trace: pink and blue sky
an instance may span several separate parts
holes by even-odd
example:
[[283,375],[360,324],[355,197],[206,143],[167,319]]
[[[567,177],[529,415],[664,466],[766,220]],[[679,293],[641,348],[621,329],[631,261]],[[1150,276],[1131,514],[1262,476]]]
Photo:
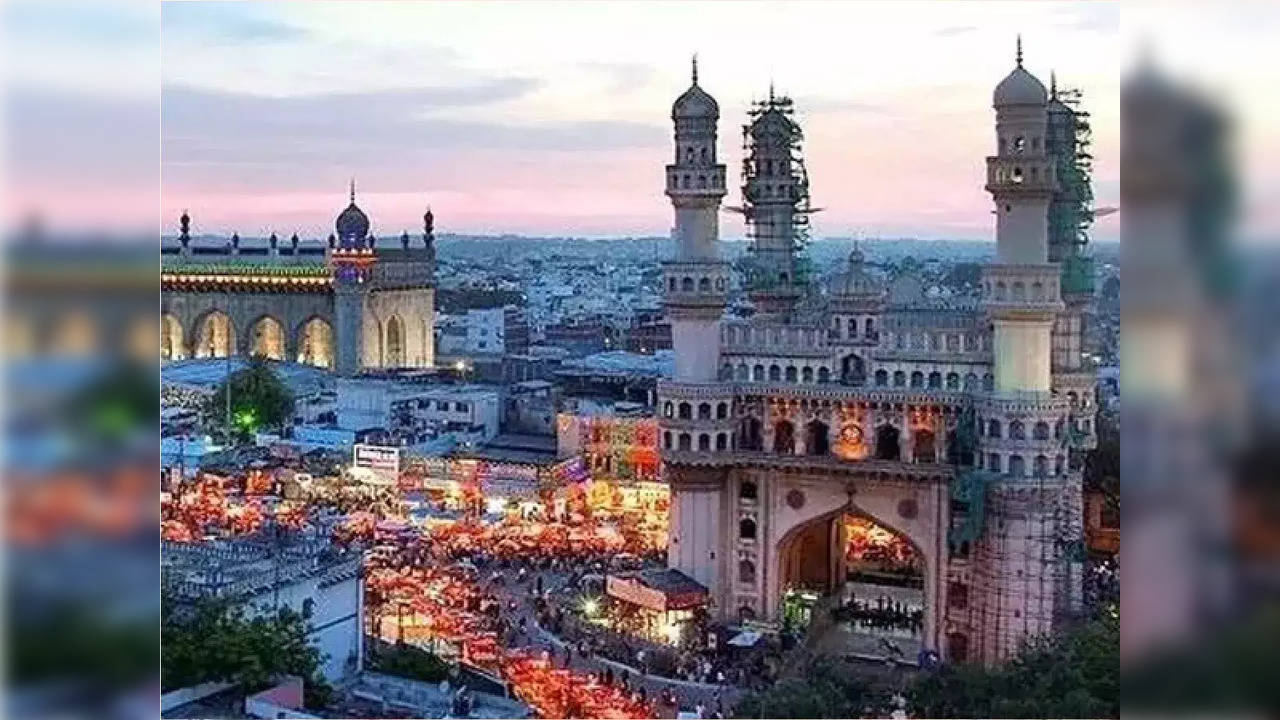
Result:
[[[827,209],[815,222],[815,234],[982,238],[990,235],[989,199],[982,189],[984,156],[993,148],[991,89],[1013,67],[1014,37],[1023,34],[1027,66],[1047,83],[1054,69],[1061,84],[1082,88],[1093,116],[1098,205],[1117,204],[1119,27],[1116,7],[1106,4],[742,3],[167,3],[163,7],[162,121],[163,215],[175,217],[189,207],[199,231],[323,235],[343,205],[351,176],[378,234],[417,229],[424,205],[431,203],[443,232],[597,235],[666,235],[671,222],[660,170],[670,154],[670,102],[689,85],[689,55],[699,53],[702,85],[721,103],[721,154],[735,175],[741,155],[740,130],[749,101],[766,93],[771,80],[798,103],[815,204]],[[725,236],[741,233],[732,216],[724,219]]]

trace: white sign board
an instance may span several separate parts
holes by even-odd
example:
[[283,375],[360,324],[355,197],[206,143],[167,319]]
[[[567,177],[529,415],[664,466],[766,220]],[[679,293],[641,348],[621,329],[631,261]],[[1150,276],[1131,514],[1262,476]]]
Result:
[[356,444],[353,453],[353,467],[366,469],[373,472],[379,483],[394,485],[398,480],[400,469],[400,447]]

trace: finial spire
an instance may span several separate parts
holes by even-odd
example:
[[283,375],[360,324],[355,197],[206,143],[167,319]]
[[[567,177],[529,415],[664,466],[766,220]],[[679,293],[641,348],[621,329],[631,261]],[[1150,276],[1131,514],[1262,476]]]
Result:
[[774,82],[771,77],[769,88],[769,101],[770,103],[774,102],[775,96],[774,86]]
[[1023,54],[1021,33],[1018,33],[1016,41],[1016,62],[1018,67],[1021,67],[1023,63]]
[[698,81],[697,53],[692,54],[691,67],[691,76],[692,82],[695,86]]
[[356,191],[355,180],[353,176],[350,181],[350,201],[353,205],[355,202],[355,195]]
[[1057,99],[1056,70],[1051,70],[1050,99]]

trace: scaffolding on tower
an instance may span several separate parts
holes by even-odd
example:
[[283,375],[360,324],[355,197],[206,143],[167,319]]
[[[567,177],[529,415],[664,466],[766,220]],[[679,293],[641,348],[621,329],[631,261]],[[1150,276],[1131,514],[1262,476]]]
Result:
[[[767,99],[753,102],[748,114],[750,121],[742,127],[743,144],[742,177],[743,206],[726,208],[744,215],[748,245],[747,252],[737,266],[743,277],[744,289],[753,292],[792,292],[802,295],[810,285],[812,270],[806,250],[810,240],[811,215],[822,210],[811,206],[809,179],[802,151],[803,132],[794,119],[794,104],[790,97],[775,94],[771,88]],[[770,268],[768,260],[782,252],[789,252],[790,270],[784,276]],[[764,217],[786,219],[785,226],[761,221]],[[781,173],[772,164],[776,162],[782,163]]]
[[1066,112],[1052,113],[1047,141],[1049,154],[1056,159],[1059,190],[1051,204],[1048,220],[1051,252],[1051,260],[1062,264],[1062,291],[1068,294],[1093,294],[1093,260],[1087,255],[1088,232],[1095,218],[1092,188],[1091,126],[1088,112],[1080,109],[1082,93],[1076,88],[1058,88],[1055,79],[1052,96],[1065,108]]

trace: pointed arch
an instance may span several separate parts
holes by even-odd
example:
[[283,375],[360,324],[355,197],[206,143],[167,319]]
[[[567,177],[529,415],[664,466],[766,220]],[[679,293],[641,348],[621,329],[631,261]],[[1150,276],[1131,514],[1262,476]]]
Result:
[[162,361],[181,360],[187,357],[183,326],[174,315],[165,313],[161,319],[161,331],[160,335],[161,343],[160,352]]
[[405,336],[403,320],[397,315],[391,315],[385,325],[385,336],[384,353],[382,365],[388,368],[396,368],[405,366]]
[[230,317],[224,312],[220,310],[211,310],[203,315],[196,323],[196,342],[193,354],[195,358],[226,357],[233,354],[236,346],[236,335],[234,326]]
[[260,355],[272,360],[280,361],[285,359],[285,332],[283,324],[277,319],[270,315],[263,315],[250,325],[247,339],[248,345],[247,350],[249,356]]
[[296,333],[297,361],[301,363],[331,369],[333,365],[334,355],[334,337],[332,325],[324,318],[319,316],[313,316],[301,324]]

